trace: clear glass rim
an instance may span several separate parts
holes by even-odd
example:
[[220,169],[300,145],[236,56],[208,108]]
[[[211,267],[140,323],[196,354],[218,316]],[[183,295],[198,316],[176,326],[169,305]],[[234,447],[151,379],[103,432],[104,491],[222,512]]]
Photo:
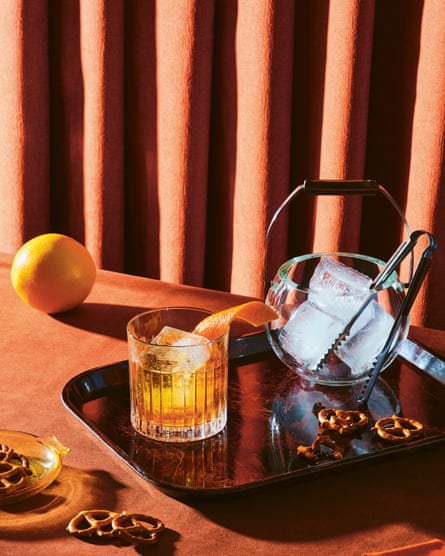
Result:
[[168,344],[155,344],[150,341],[152,340],[145,340],[137,336],[134,332],[134,325],[135,321],[152,314],[178,311],[181,312],[188,312],[202,313],[202,319],[214,313],[213,312],[202,308],[187,306],[162,306],[164,307],[153,308],[138,314],[131,318],[127,324],[127,335],[141,344],[148,345],[158,348],[170,348],[179,349],[183,348],[188,349],[195,347],[210,345],[218,342],[227,335],[230,327],[226,331],[216,338],[212,339],[206,339],[206,341],[199,344],[186,344],[179,346],[172,346]]
[[[295,282],[289,277],[289,268],[296,264],[298,264],[313,259],[320,258],[324,256],[329,257],[347,257],[372,263],[382,267],[387,263],[381,259],[374,257],[355,253],[343,252],[320,252],[318,253],[312,253],[294,257],[282,264],[279,268],[277,274],[280,279],[289,286],[297,290],[308,294],[312,292],[317,293],[316,291]],[[382,289],[387,289],[398,282],[402,286],[398,279],[397,273],[395,270],[386,280]],[[369,289],[362,292],[356,292],[344,295],[345,297],[350,296],[355,297],[368,294],[370,290]]]

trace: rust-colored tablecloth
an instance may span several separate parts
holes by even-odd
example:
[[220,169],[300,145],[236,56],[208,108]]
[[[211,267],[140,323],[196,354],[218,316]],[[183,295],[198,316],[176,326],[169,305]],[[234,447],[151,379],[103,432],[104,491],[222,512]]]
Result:
[[[179,501],[168,496],[136,474],[65,408],[61,400],[61,391],[68,380],[86,369],[109,364],[127,358],[125,325],[132,316],[150,307],[169,305],[191,305],[215,310],[239,302],[242,298],[223,293],[163,283],[100,270],[92,293],[82,306],[62,316],[48,316],[27,307],[15,294],[9,281],[10,256],[0,254],[1,330],[0,428],[23,431],[40,436],[54,435],[71,449],[57,481],[41,494],[24,502],[0,508],[0,555],[86,555],[137,554],[135,548],[92,544],[69,536],[64,530],[68,522],[81,509],[101,508],[150,514],[161,519],[167,526],[158,543],[138,551],[143,554],[239,555],[251,554],[271,556],[281,554],[350,556],[407,545],[445,536],[445,446],[439,445],[405,457],[365,464],[294,484],[283,484],[233,498],[194,502]],[[445,357],[445,332],[413,328],[410,335]]]

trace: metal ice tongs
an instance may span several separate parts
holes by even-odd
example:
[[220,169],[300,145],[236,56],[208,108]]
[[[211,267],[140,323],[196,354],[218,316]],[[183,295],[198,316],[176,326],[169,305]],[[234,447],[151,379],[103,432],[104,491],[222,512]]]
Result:
[[[386,281],[396,269],[401,262],[413,251],[419,237],[428,232],[419,231],[415,231],[410,234],[409,239],[400,244],[383,267],[379,273],[369,285],[369,289],[370,293],[358,310],[347,323],[340,333],[336,337],[317,364],[315,372],[319,371],[341,344],[345,342],[350,334],[352,328],[368,306],[377,296],[378,291],[384,288]],[[411,285],[410,287],[414,287],[414,277],[410,279]],[[400,324],[400,319],[406,315],[401,315],[396,324]],[[393,336],[397,331],[398,325],[394,330]],[[389,346],[391,346],[393,339],[392,335]],[[408,311],[411,307],[413,300],[412,298]],[[418,287],[415,292],[417,296]],[[413,271],[411,267],[411,277]],[[423,281],[424,274],[421,278]],[[413,260],[411,257],[411,265]]]
[[384,346],[374,362],[365,385],[357,401],[361,404],[366,404],[376,383],[379,374],[388,354],[391,349],[403,318],[407,317],[415,300],[431,263],[432,252],[438,247],[433,235],[423,230],[418,230],[411,233],[409,239],[399,246],[370,285],[370,294],[360,308],[349,321],[319,362],[316,369],[320,369],[330,356],[347,338],[354,324],[366,308],[377,295],[378,291],[384,287],[386,281],[407,255],[411,253],[422,235],[427,235],[430,243],[423,251],[400,308]]
[[[370,293],[357,311],[350,319],[325,352],[315,368],[316,372],[320,370],[330,357],[348,338],[354,325],[358,320],[373,299],[377,298],[377,293],[385,286],[385,282],[391,275],[402,261],[406,257],[411,253],[415,246],[420,235],[427,232],[416,231],[411,233],[409,239],[400,244],[378,274],[370,284],[369,289]],[[410,273],[412,277],[412,267]],[[411,259],[411,265],[413,260]]]
[[370,371],[368,379],[359,397],[359,403],[366,404],[374,387],[382,367],[390,350],[393,346],[394,340],[398,332],[402,319],[408,315],[431,263],[432,252],[438,247],[432,234],[422,230],[418,230],[411,233],[408,240],[400,244],[377,276],[371,283],[369,287],[371,293],[336,338],[317,365],[317,370],[321,368],[331,355],[347,338],[353,326],[373,299],[377,296],[378,291],[384,287],[386,281],[405,258],[411,253],[422,235],[427,235],[429,239],[429,244],[422,254],[411,280],[397,316],[382,350],[376,358]]
[[382,285],[386,279],[390,274],[398,265],[414,248],[419,238],[423,235],[427,235],[429,241],[428,245],[424,250],[421,256],[404,298],[397,316],[382,350],[377,357],[371,370],[367,381],[358,400],[362,404],[366,404],[368,401],[389,351],[393,347],[393,343],[403,318],[408,316],[412,306],[416,298],[431,263],[432,252],[438,247],[434,236],[430,233],[422,230],[418,230],[411,233],[409,240],[401,244],[389,260],[375,281],[378,281],[378,285]]

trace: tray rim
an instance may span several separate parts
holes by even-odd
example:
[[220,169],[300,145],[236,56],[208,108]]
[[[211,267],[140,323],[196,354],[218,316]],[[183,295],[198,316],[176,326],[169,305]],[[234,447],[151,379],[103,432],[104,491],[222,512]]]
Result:
[[[70,378],[63,387],[61,397],[64,406],[77,418],[106,446],[123,461],[138,475],[145,480],[153,484],[169,495],[176,498],[207,498],[226,496],[253,491],[292,480],[296,481],[316,476],[327,471],[339,471],[350,466],[357,466],[373,460],[381,460],[432,447],[445,441],[445,432],[425,438],[414,440],[408,443],[389,445],[368,453],[352,458],[324,462],[301,469],[274,474],[265,479],[228,487],[202,488],[193,488],[165,481],[152,476],[145,472],[135,463],[127,459],[128,454],[107,436],[105,438],[102,431],[97,425],[86,418],[68,394],[70,388],[87,376],[117,369],[128,374],[128,360],[124,359],[116,362],[87,369]],[[229,354],[229,359],[236,362],[251,357],[260,359],[265,354],[274,356],[272,350],[266,347],[267,338],[264,332],[260,332],[232,338]],[[396,360],[401,359],[405,365],[430,378],[435,379],[422,369],[416,366],[399,355]],[[242,344],[246,341],[257,345],[255,350],[249,345],[246,350]],[[125,387],[129,382],[122,382],[111,386],[121,388]],[[98,394],[91,397],[88,401],[104,397]],[[158,445],[168,447],[171,443],[163,443],[159,442]],[[422,350],[421,345],[411,339]]]

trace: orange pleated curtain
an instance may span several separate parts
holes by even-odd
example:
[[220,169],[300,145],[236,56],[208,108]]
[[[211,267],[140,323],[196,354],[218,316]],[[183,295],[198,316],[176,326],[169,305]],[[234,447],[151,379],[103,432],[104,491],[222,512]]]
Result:
[[[84,242],[101,268],[260,297],[264,297],[264,233],[277,207],[295,186],[307,179],[374,179],[394,196],[412,228],[431,231],[439,243],[430,272],[412,311],[412,323],[445,329],[443,282],[445,233],[444,146],[445,112],[445,12],[443,0],[103,0],[10,0],[0,3],[0,196],[0,251],[14,253],[21,243],[37,234],[56,230]],[[273,270],[293,255],[340,248],[385,258],[405,239],[403,222],[385,199],[344,196],[307,196],[298,196],[276,225],[268,252],[268,268]]]

